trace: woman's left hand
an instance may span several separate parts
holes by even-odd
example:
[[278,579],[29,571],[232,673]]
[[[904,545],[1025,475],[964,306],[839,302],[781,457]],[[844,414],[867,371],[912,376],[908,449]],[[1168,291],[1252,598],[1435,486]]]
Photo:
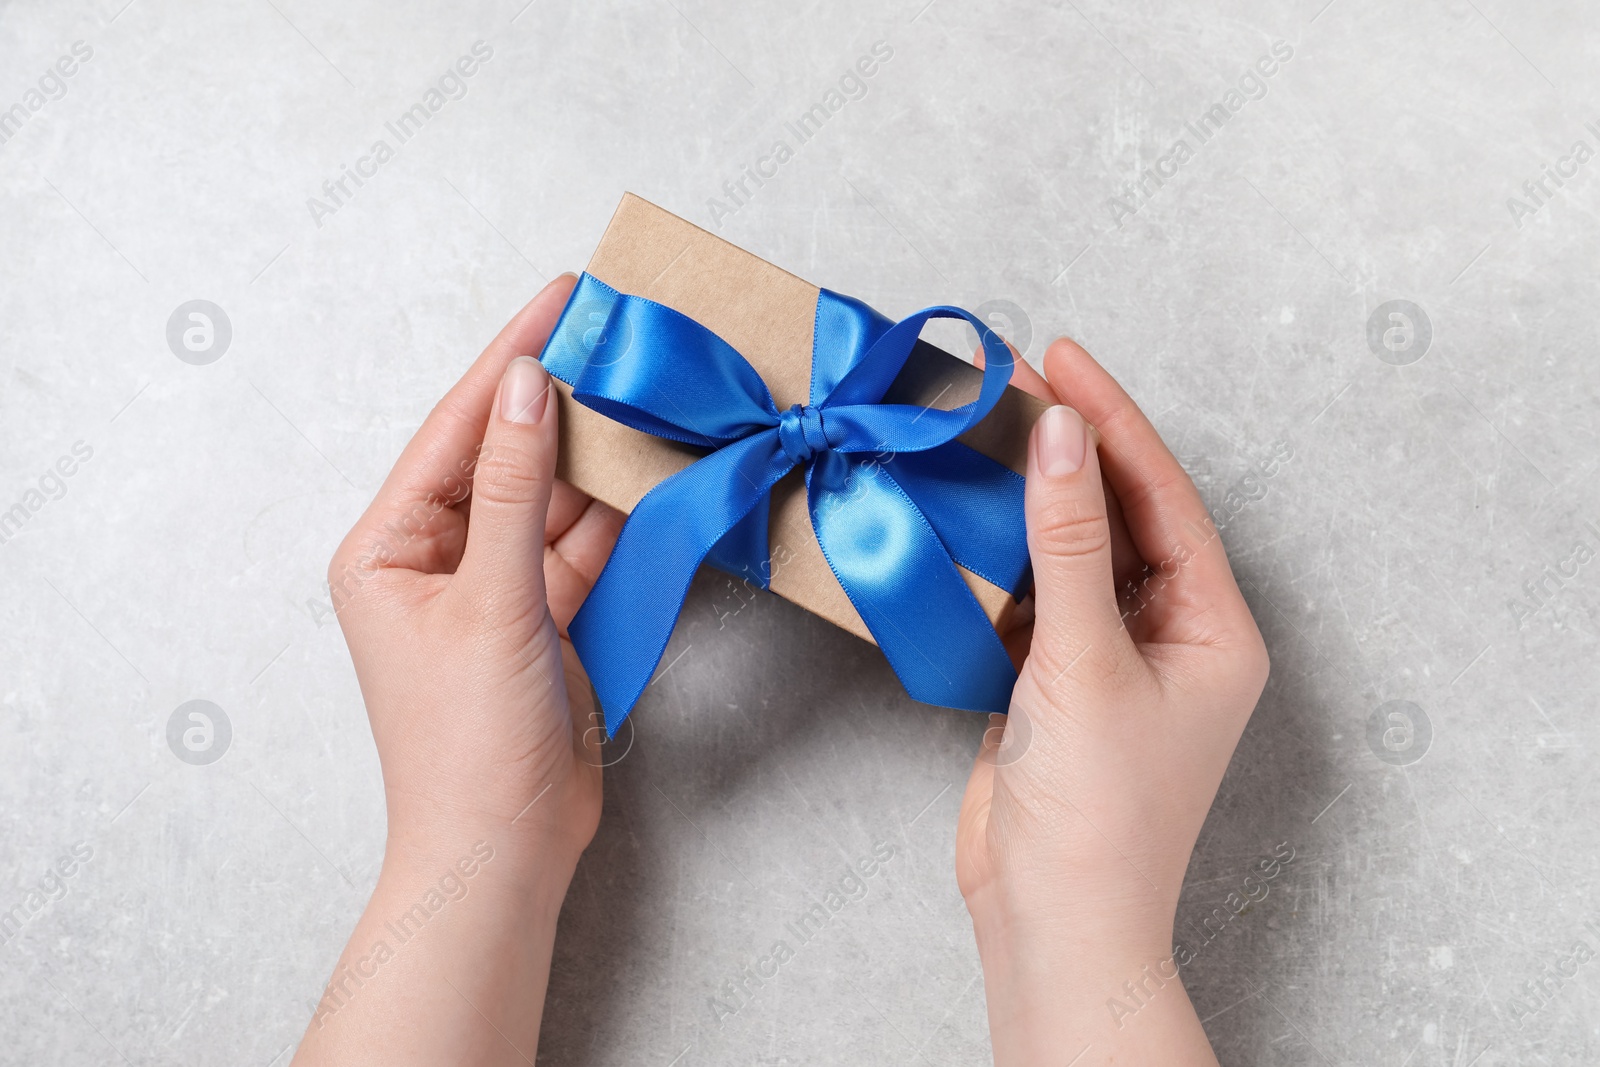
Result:
[[382,873],[301,1046],[296,1063],[532,1062],[559,909],[578,859],[597,829],[601,805],[600,738],[591,687],[564,633],[616,542],[624,516],[555,479],[559,398],[537,360],[575,281],[563,275],[525,306],[428,416],[371,504],[335,553],[328,579],[367,708],[382,768],[390,827]]

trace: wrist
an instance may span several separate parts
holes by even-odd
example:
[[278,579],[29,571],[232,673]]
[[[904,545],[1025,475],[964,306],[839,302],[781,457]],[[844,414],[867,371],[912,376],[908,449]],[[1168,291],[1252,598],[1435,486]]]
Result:
[[[391,832],[378,883],[318,1005],[305,1045],[317,1051],[304,1062],[430,1063],[452,1061],[465,1050],[472,1063],[474,1042],[489,1040],[482,1031],[482,1020],[490,1018],[515,1049],[533,1048],[562,904],[576,860],[556,847],[541,847],[532,835],[508,835],[499,827],[456,824],[447,832]],[[427,1017],[434,1024],[417,1031],[415,1021]]]
[[1040,955],[1040,946],[1055,946],[1057,956],[1070,952],[1068,959],[1127,963],[1171,955],[1176,900],[1152,887],[1142,892],[1148,883],[1121,882],[1115,892],[1101,890],[1081,878],[1073,883],[1061,878],[995,878],[972,888],[964,896],[980,950],[1022,958]]
[[391,821],[385,849],[382,879],[411,884],[439,880],[453,872],[457,878],[477,880],[480,872],[490,872],[488,882],[509,895],[553,900],[559,905],[590,835],[576,836],[560,828],[527,819],[514,821],[494,816],[456,816],[445,818]]
[[1126,1062],[1160,1062],[1173,1067],[1216,1064],[1180,976],[1181,959],[1173,953],[1170,923],[1085,911],[1013,911],[969,900],[984,978],[990,1032],[997,1067],[1074,1060],[1077,1067]]
[[574,763],[529,773],[510,780],[491,781],[481,775],[474,781],[412,783],[386,782],[388,833],[386,861],[454,859],[443,855],[484,841],[504,859],[501,867],[529,879],[564,870],[568,878],[597,830],[600,812],[599,768]]
[[[1148,967],[1154,974],[1156,964],[1172,959],[1170,929],[1126,925],[1119,919],[1085,911],[1073,915],[1069,909],[1057,915],[968,906],[987,988],[1003,991],[1008,1011],[1047,1011],[1053,1016],[1087,1018],[1103,1011],[1107,995],[1123,991],[1125,982],[1138,982]],[[1175,962],[1161,968],[1168,980],[1177,978]]]

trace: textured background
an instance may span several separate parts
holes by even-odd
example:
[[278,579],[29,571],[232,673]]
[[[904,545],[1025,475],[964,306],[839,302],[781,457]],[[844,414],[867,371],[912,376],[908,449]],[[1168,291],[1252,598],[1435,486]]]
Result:
[[[1273,651],[1273,674],[1194,853],[1178,928],[1197,955],[1185,978],[1225,1064],[1589,1065],[1600,1059],[1600,961],[1552,978],[1579,938],[1600,947],[1593,720],[1600,593],[1596,312],[1600,15],[1577,0],[1350,0],[1024,3],[477,0],[461,3],[284,0],[0,2],[0,108],[24,108],[0,156],[0,511],[11,508],[0,557],[0,903],[34,914],[0,949],[0,1062],[284,1065],[378,871],[384,826],[378,767],[354,677],[322,584],[326,560],[428,408],[505,320],[550,276],[582,266],[623,190],[633,190],[804,276],[900,315],[936,301],[983,306],[1035,363],[1052,334],[1075,335],[1130,388],[1220,511],[1235,568]],[[782,602],[703,576],[606,788],[605,821],[567,900],[540,1054],[547,1064],[979,1063],[987,1055],[981,974],[952,872],[953,821],[982,718],[911,705],[872,648]],[[710,1000],[878,842],[895,851],[871,885],[733,1016],[719,1021]],[[329,213],[308,206],[479,40],[493,56],[414,138]],[[785,129],[880,40],[894,55],[803,146]],[[1280,842],[1296,854],[1268,894],[1206,942],[1200,924]],[[216,703],[211,764],[181,762],[167,738],[173,710],[195,698]],[[222,309],[232,340],[196,354],[168,344],[168,319],[197,298]],[[1205,144],[1185,125],[1222,101],[1279,40],[1293,52]],[[794,151],[777,176],[736,203],[723,191],[783,137]],[[71,78],[26,95],[77,40],[93,51]],[[1537,197],[1522,189],[1549,165],[1573,175]],[[55,887],[46,872],[75,848],[91,856]],[[1159,165],[1172,176],[1138,194],[1126,186]]]

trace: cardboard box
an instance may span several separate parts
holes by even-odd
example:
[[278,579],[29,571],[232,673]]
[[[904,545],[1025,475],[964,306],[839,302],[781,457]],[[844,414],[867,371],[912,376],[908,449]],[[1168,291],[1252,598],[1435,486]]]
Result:
[[[587,267],[588,273],[620,292],[652,299],[692,318],[725,339],[762,375],[779,410],[808,400],[814,320],[818,288],[630,193],[625,195]],[[560,393],[561,440],[558,476],[590,495],[627,513],[658,483],[697,460],[699,451],[625,426],[574,401],[567,383],[554,381]],[[818,546],[808,513],[802,468],[781,479],[772,492],[769,537],[773,559],[770,590],[871,642],[871,634],[842,589]],[[969,363],[921,341],[884,401],[953,409],[976,398],[983,374]],[[1031,395],[1011,387],[983,422],[958,440],[1020,473],[1025,473],[1028,432],[1047,405]],[[991,622],[1002,628],[1016,602],[1012,594],[963,569],[962,574]]]

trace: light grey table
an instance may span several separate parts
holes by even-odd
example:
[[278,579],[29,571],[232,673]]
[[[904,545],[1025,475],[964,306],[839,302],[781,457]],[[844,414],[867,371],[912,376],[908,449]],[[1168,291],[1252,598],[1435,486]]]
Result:
[[[1213,505],[1275,666],[1189,869],[1178,931],[1197,948],[1186,978],[1224,1063],[1477,1066],[1597,1063],[1600,963],[1557,975],[1579,938],[1599,948],[1593,710],[1600,597],[1596,312],[1600,23],[1590,6],[1503,0],[955,3],[484,0],[455,4],[38,0],[0,6],[0,751],[0,907],[23,917],[0,949],[0,1062],[284,1065],[377,872],[384,822],[377,763],[351,667],[321,584],[327,558],[430,405],[517,306],[559,270],[581,267],[623,189],[635,191],[802,275],[899,315],[935,301],[983,308],[1033,360],[1063,331],[1096,352],[1152,415]],[[540,1055],[549,1064],[978,1063],[987,1055],[983,984],[952,868],[953,815],[983,720],[909,703],[874,649],[772,597],[750,602],[703,576],[606,788],[606,817],[566,905]],[[867,889],[729,1016],[711,1002],[875,845],[893,853]],[[1204,941],[1202,923],[1280,843],[1295,855],[1265,898]],[[168,737],[174,711],[192,699],[216,706],[198,755]],[[444,76],[477,46],[471,78]],[[843,78],[877,47],[871,78]]]

